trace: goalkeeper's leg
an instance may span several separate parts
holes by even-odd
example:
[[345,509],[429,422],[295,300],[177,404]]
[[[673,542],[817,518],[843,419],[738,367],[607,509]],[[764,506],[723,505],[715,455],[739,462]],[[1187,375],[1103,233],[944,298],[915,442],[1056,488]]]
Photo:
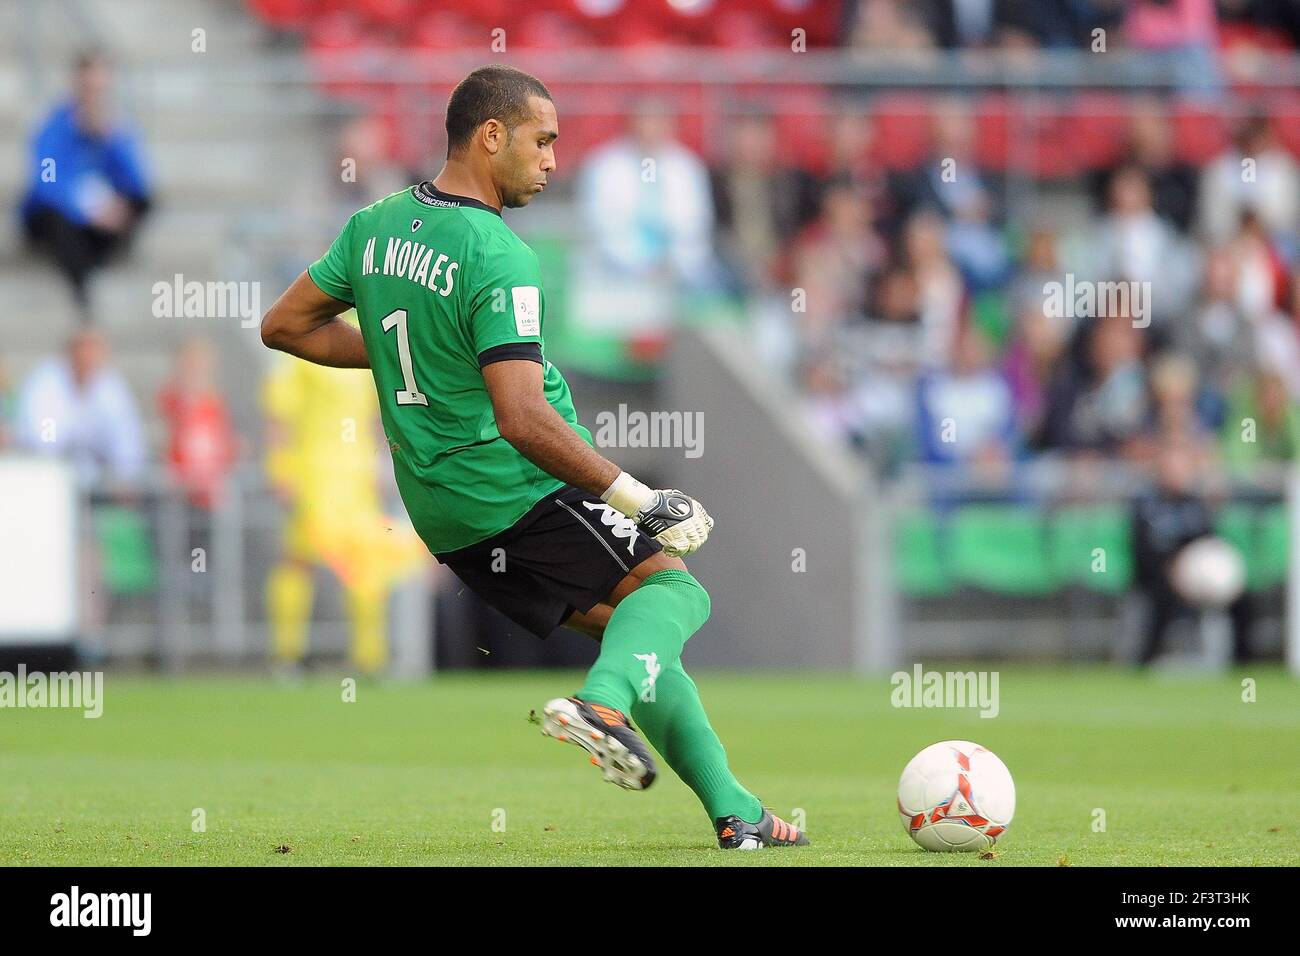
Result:
[[636,700],[655,699],[658,676],[679,659],[684,642],[706,621],[710,610],[709,596],[678,559],[657,552],[639,563],[616,585],[607,600],[613,610],[604,625],[601,651],[582,688],[571,698],[555,698],[543,707],[543,733],[584,747],[607,780],[629,789],[646,789],[656,777],[654,760],[643,739],[629,727],[627,716]]
[[[659,647],[658,669],[653,679],[635,667],[624,666],[638,635],[634,620],[653,629],[660,626],[636,596],[648,597],[665,570],[675,571],[701,592],[703,617],[696,624],[686,608],[663,607],[668,614],[677,611],[691,629],[681,640],[682,645],[708,614],[707,595],[687,572],[680,559],[658,555],[634,569],[634,575],[649,566],[662,568],[638,580],[624,580],[611,596],[611,602],[571,616],[565,624],[601,640],[601,653],[579,698],[586,694],[600,695],[608,685],[610,693],[623,692],[622,702],[627,699],[627,691],[618,687],[620,674],[625,682],[639,681],[636,694],[632,696],[631,713],[638,727],[671,768],[697,795],[711,820],[732,816],[757,824],[763,813],[760,801],[740,784],[730,771],[724,747],[708,721],[696,686],[680,663],[681,648],[674,639],[683,630],[679,621],[662,627],[673,637]],[[625,612],[634,606],[640,611],[635,618]]]

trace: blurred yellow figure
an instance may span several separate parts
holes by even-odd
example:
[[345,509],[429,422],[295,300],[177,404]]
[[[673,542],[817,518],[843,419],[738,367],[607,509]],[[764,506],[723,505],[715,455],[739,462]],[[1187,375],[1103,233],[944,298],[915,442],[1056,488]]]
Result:
[[285,528],[284,558],[268,577],[267,593],[274,657],[279,664],[297,664],[305,656],[313,598],[312,565],[321,564],[333,571],[344,587],[346,605],[352,628],[350,651],[353,663],[363,674],[377,674],[387,662],[386,603],[390,588],[425,562],[426,550],[406,519],[384,515],[381,505],[377,440],[378,407],[372,379],[368,370],[328,368],[285,356],[264,382],[262,400],[269,424],[267,466],[270,479],[292,510]]

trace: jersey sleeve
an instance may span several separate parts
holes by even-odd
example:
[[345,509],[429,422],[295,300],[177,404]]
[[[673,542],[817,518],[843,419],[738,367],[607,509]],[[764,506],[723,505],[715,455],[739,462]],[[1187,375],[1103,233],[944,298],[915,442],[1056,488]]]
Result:
[[355,302],[350,280],[348,266],[352,245],[352,238],[355,220],[355,215],[348,222],[323,256],[309,266],[307,270],[309,277],[322,291],[336,299],[349,303]]
[[500,359],[521,358],[541,361],[543,305],[540,272],[535,255],[526,247],[490,247],[485,248],[468,302],[468,317],[472,342],[481,366]]

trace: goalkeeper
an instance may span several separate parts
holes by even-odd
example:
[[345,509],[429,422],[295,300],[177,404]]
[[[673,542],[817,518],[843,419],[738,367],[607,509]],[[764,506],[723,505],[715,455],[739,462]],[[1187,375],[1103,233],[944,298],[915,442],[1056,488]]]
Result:
[[[802,833],[776,817],[737,781],[680,659],[684,645],[709,616],[711,599],[681,559],[704,544],[714,524],[699,502],[679,491],[651,489],[600,455],[576,415],[567,383],[545,356],[546,302],[536,255],[503,222],[501,209],[523,207],[542,190],[555,165],[556,111],[547,87],[526,72],[489,65],[473,72],[453,90],[447,109],[448,158],[438,177],[394,194],[354,214],[325,255],[295,281],[262,319],[265,344],[320,365],[371,368],[400,493],[414,525],[430,551],[488,603],[541,638],[563,624],[597,637],[601,650],[582,687],[573,696],[553,699],[543,707],[543,733],[584,747],[607,779],[630,790],[646,789],[656,777],[655,760],[628,716],[705,806],[723,849],[806,844]],[[337,317],[355,304],[360,329]]]

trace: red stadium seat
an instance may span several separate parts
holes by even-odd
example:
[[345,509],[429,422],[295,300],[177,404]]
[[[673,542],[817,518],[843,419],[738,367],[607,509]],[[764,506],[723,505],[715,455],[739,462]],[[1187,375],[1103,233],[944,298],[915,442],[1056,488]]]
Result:
[[[803,168],[819,172],[825,170],[829,153],[827,140],[831,102],[830,94],[824,88],[785,86],[774,91],[771,87],[760,87],[741,99],[755,102],[772,115],[775,136],[776,160],[779,165]],[[863,123],[871,123],[870,116],[864,116]]]
[[877,145],[876,152],[883,166],[890,169],[912,169],[924,160],[930,149],[931,110],[929,98],[917,93],[884,94],[875,100],[873,108]]
[[1238,23],[1221,23],[1218,27],[1218,46],[1221,51],[1230,51],[1237,49],[1255,49],[1283,53],[1291,52],[1292,46],[1287,36],[1281,32],[1252,24]]
[[724,10],[711,20],[707,43],[716,47],[738,50],[772,49],[778,47],[788,47],[787,40],[773,28],[769,21],[751,11],[728,11]]
[[1273,128],[1280,141],[1294,155],[1300,158],[1300,94],[1293,92],[1273,96],[1269,99],[1268,106],[1273,122]]
[[302,30],[312,21],[319,6],[308,0],[248,0],[249,9],[262,21],[278,29],[291,30]]
[[1025,149],[1026,143],[1017,143],[1014,150],[1012,145],[1020,120],[1010,114],[1011,104],[1006,94],[992,94],[983,97],[974,104],[976,120],[975,151],[976,160],[981,168],[1004,169],[1011,165],[1011,157],[1018,157],[1023,163],[1031,158],[1032,150]]
[[1068,145],[1078,155],[1081,168],[1096,169],[1112,165],[1119,160],[1124,148],[1127,124],[1126,120],[1127,108],[1123,98],[1107,93],[1085,93],[1079,95],[1074,104],[1072,114],[1073,133]]
[[1176,154],[1180,160],[1196,165],[1205,164],[1229,146],[1228,130],[1220,114],[1200,104],[1184,103],[1176,106],[1172,118],[1175,132]]
[[641,17],[628,17],[617,22],[608,35],[614,46],[631,48],[672,45],[669,35],[661,25],[647,18]]
[[372,25],[383,28],[400,28],[408,26],[414,19],[419,10],[419,0],[355,0],[355,9]]
[[614,46],[617,42],[616,35],[621,20],[627,16],[629,0],[562,0],[565,9],[595,38],[597,43],[602,46]]
[[316,80],[329,95],[352,99],[362,99],[373,84],[367,81],[358,51],[370,42],[366,29],[354,14],[337,12],[313,21],[307,33],[307,56]]
[[468,48],[480,48],[486,51],[491,34],[459,13],[446,11],[421,16],[412,31],[405,36],[408,49],[420,51],[453,51]]
[[674,45],[707,45],[712,37],[714,26],[713,22],[718,13],[719,0],[679,0],[675,3],[670,3],[665,0],[642,0],[637,6],[653,15],[665,28]]
[[551,11],[544,11],[529,15],[507,34],[507,47],[557,51],[577,49],[595,45],[591,34],[575,19],[562,13]]
[[724,0],[726,5],[760,11],[767,17],[781,37],[781,42],[788,47],[793,29],[800,28],[806,30],[808,47],[832,46],[837,44],[845,0]]

